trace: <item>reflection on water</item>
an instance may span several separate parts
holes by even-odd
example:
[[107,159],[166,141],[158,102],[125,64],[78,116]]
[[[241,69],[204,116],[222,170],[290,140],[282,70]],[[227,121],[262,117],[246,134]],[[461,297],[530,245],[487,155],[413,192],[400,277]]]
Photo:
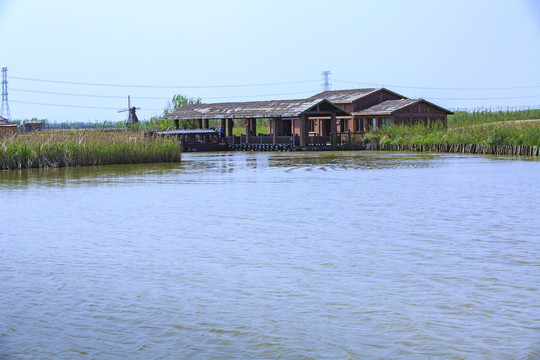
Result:
[[[375,170],[409,168],[430,168],[442,166],[446,159],[473,159],[478,162],[481,157],[452,155],[404,153],[362,152],[325,152],[267,153],[254,152],[242,153],[219,153],[185,154],[183,163],[177,163],[121,165],[51,169],[30,169],[7,171],[0,171],[0,185],[6,189],[31,185],[49,186],[54,185],[98,185],[120,183],[142,179],[147,180],[152,177],[162,180],[174,178],[180,174],[221,174],[247,170],[270,171],[275,167],[287,172],[295,170],[312,171],[347,170],[366,170],[371,169]],[[539,159],[503,157],[490,157],[488,161],[537,162]]]
[[540,270],[539,161],[520,158],[401,153],[245,153],[185,154],[181,164],[132,165],[0,172],[0,195],[4,212],[0,234],[0,283],[4,300],[0,312],[0,356],[8,358],[214,358],[298,359],[375,358],[531,359],[540,357],[540,298],[539,294]]

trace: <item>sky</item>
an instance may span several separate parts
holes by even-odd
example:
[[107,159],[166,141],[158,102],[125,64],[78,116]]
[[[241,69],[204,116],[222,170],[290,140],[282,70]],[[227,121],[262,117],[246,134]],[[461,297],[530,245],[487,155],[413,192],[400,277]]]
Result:
[[125,120],[127,114],[117,112],[127,107],[127,96],[131,95],[131,106],[141,107],[137,112],[140,120],[161,115],[174,94],[180,94],[207,102],[222,102],[305,98],[322,91],[322,71],[330,71],[331,90],[373,87],[384,87],[410,98],[422,98],[449,109],[540,107],[540,0],[375,0],[320,0],[208,0],[186,1],[162,0],[102,0],[84,1],[62,0],[0,0],[0,67],[7,67],[9,106],[12,120],[39,118],[53,122],[72,121],[96,122]]

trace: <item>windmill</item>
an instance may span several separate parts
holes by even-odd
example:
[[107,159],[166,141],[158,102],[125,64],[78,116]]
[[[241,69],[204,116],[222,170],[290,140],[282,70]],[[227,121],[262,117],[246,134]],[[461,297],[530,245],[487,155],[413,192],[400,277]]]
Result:
[[139,107],[131,107],[130,101],[130,97],[128,94],[128,107],[127,109],[119,110],[118,113],[127,111],[129,112],[128,116],[127,123],[137,123],[138,121],[137,115],[136,114],[136,110],[141,108]]

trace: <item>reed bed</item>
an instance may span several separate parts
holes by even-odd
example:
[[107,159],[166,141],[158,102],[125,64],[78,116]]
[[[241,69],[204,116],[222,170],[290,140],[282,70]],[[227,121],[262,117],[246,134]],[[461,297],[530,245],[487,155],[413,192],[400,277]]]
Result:
[[0,138],[0,169],[46,168],[53,167],[84,166],[99,165],[168,162],[176,162],[181,160],[181,149],[176,141],[169,139],[146,138],[142,132],[108,132],[96,130],[88,130],[84,131],[43,132]]
[[448,115],[448,127],[452,128],[489,123],[521,120],[540,119],[540,109],[535,109],[531,108],[527,109],[507,108],[503,109],[485,109],[481,108],[479,109],[474,109],[471,111],[463,111],[457,110],[453,115]]
[[451,129],[447,129],[439,124],[426,125],[422,124],[418,124],[410,126],[404,125],[392,125],[379,130],[377,133],[365,135],[362,142],[381,145],[392,144],[399,145],[426,144],[481,144],[489,146],[504,145],[517,145],[540,146],[540,121],[514,122],[506,122],[488,123],[477,125],[472,125]]

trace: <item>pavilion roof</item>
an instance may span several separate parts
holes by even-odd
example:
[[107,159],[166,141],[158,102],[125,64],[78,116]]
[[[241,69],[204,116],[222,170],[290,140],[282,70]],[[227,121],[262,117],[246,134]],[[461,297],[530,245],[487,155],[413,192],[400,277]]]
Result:
[[238,102],[199,104],[191,104],[183,106],[164,116],[165,119],[231,119],[286,117],[297,117],[304,114],[311,115],[326,115],[334,113],[338,116],[344,116],[351,115],[342,109],[325,99],[302,99],[300,100],[276,100],[266,101]]
[[448,110],[427,101],[423,99],[400,99],[398,100],[388,100],[367,108],[354,112],[354,115],[390,115],[400,110],[412,105],[420,103],[425,103],[438,109],[448,114],[452,114],[452,112]]

